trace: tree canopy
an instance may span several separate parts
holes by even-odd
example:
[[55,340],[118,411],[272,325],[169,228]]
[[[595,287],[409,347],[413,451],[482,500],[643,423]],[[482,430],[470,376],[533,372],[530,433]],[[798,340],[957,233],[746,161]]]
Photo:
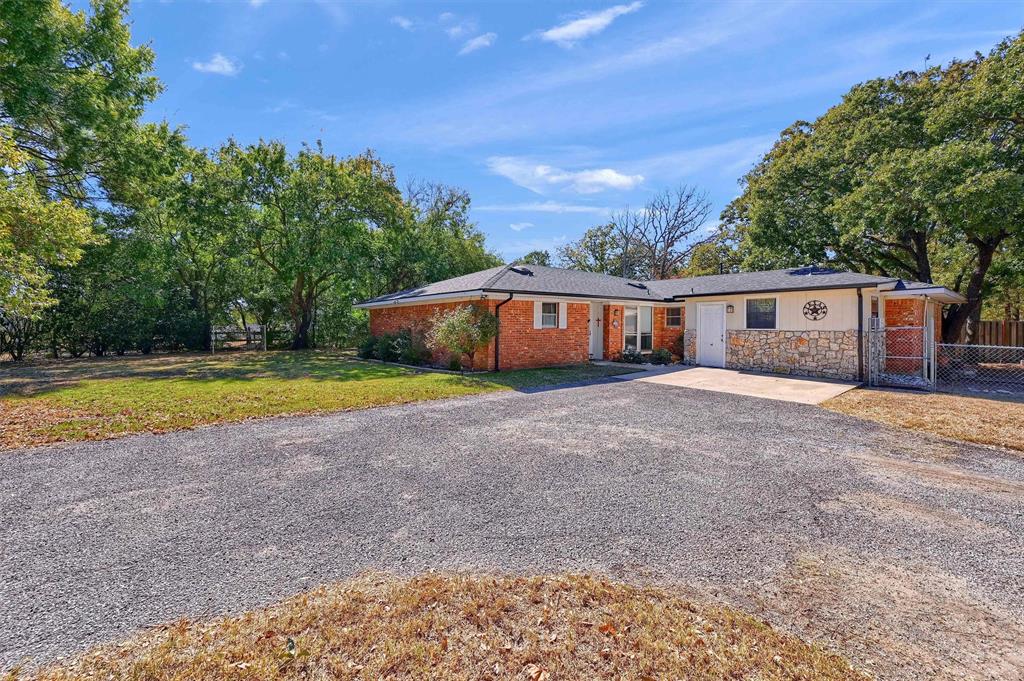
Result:
[[145,158],[137,152],[137,122],[145,105],[159,93],[159,82],[150,74],[154,55],[147,47],[131,47],[125,18],[125,0],[94,0],[91,14],[73,12],[56,0],[11,0],[0,3],[0,167],[3,171],[0,205],[0,308],[8,317],[13,314],[36,318],[42,309],[57,302],[47,286],[53,267],[74,265],[82,256],[83,248],[99,240],[92,228],[95,216],[85,210],[107,196],[107,192],[123,180],[132,160]]
[[829,262],[860,271],[940,283],[965,294],[967,303],[949,308],[943,331],[948,341],[958,338],[967,320],[980,314],[983,295],[993,289],[993,275],[1005,271],[992,265],[1020,249],[1024,235],[1024,117],[1024,90],[1019,79],[1024,70],[1024,36],[1002,42],[990,54],[921,72],[907,72],[857,85],[835,106],[814,122],[798,121],[784,131],[772,149],[743,180],[744,191],[722,215],[723,222],[740,237],[745,267],[756,269]]

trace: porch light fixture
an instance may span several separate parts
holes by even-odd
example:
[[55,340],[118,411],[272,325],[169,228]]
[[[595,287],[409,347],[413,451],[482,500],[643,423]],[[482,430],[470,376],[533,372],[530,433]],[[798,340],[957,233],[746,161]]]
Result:
[[735,309],[735,308],[733,304],[727,304],[726,308],[726,312],[732,314],[730,313],[734,313]]

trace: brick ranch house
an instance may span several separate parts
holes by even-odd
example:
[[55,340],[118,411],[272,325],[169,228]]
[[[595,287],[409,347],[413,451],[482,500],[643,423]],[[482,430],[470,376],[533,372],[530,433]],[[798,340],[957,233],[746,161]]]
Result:
[[[940,333],[942,304],[962,302],[961,295],[937,285],[813,267],[653,281],[633,281],[615,276],[532,265],[506,265],[367,300],[357,306],[369,310],[371,335],[411,330],[426,331],[435,312],[468,304],[483,306],[498,317],[498,337],[475,355],[475,370],[500,370],[578,364],[591,360],[614,359],[627,347],[645,353],[665,347],[689,364],[863,381],[865,373],[864,331],[877,326],[923,326]],[[447,358],[434,356],[439,365]]]

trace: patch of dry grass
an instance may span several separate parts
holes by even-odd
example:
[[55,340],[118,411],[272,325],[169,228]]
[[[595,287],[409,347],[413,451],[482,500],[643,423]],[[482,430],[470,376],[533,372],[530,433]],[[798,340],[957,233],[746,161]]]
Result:
[[372,576],[311,592],[265,609],[209,621],[181,621],[140,634],[125,643],[98,648],[70,662],[38,671],[12,673],[11,680],[61,681],[80,678],[193,679],[519,678],[534,681],[561,679],[801,679],[866,679],[842,659],[734,610],[691,603],[662,590],[627,586],[585,576],[506,577],[426,575],[406,580]]
[[821,406],[831,410],[900,427],[964,441],[988,445],[993,445],[1024,451],[1024,401],[1004,398],[990,399],[951,394],[859,388],[827,401]]

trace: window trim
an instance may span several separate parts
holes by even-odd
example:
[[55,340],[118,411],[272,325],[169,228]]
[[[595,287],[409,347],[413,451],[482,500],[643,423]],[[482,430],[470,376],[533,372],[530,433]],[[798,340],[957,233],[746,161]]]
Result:
[[[540,329],[559,329],[559,323],[560,307],[562,303],[547,301],[541,301]],[[545,317],[553,315],[552,313],[543,311],[546,305],[554,305],[553,320],[553,324],[549,325],[545,323]]]
[[[673,306],[671,307],[666,307],[665,326],[667,328],[681,328],[683,317],[683,306]],[[669,322],[669,312],[673,310],[678,311],[679,315],[678,321],[674,324]]]
[[[767,331],[773,330],[778,332],[780,317],[780,297],[777,295],[752,295],[743,297],[744,330]],[[767,299],[773,299],[775,303],[774,323],[772,328],[755,328],[749,327],[747,315],[748,315],[747,302],[750,300],[765,300]]]
[[[653,352],[654,346],[653,342],[654,334],[654,310],[656,306],[652,305],[638,305],[627,305],[623,306],[622,336],[622,346],[624,350],[627,346],[626,341],[627,333],[625,319],[627,310],[632,308],[636,310],[636,329],[635,334],[628,334],[636,337],[636,350],[643,354]],[[647,335],[651,336],[651,348],[647,350],[641,349],[642,343],[642,338],[645,334],[641,329],[641,316],[640,309],[645,307],[649,308],[651,312],[650,316],[651,324],[650,330]]]

